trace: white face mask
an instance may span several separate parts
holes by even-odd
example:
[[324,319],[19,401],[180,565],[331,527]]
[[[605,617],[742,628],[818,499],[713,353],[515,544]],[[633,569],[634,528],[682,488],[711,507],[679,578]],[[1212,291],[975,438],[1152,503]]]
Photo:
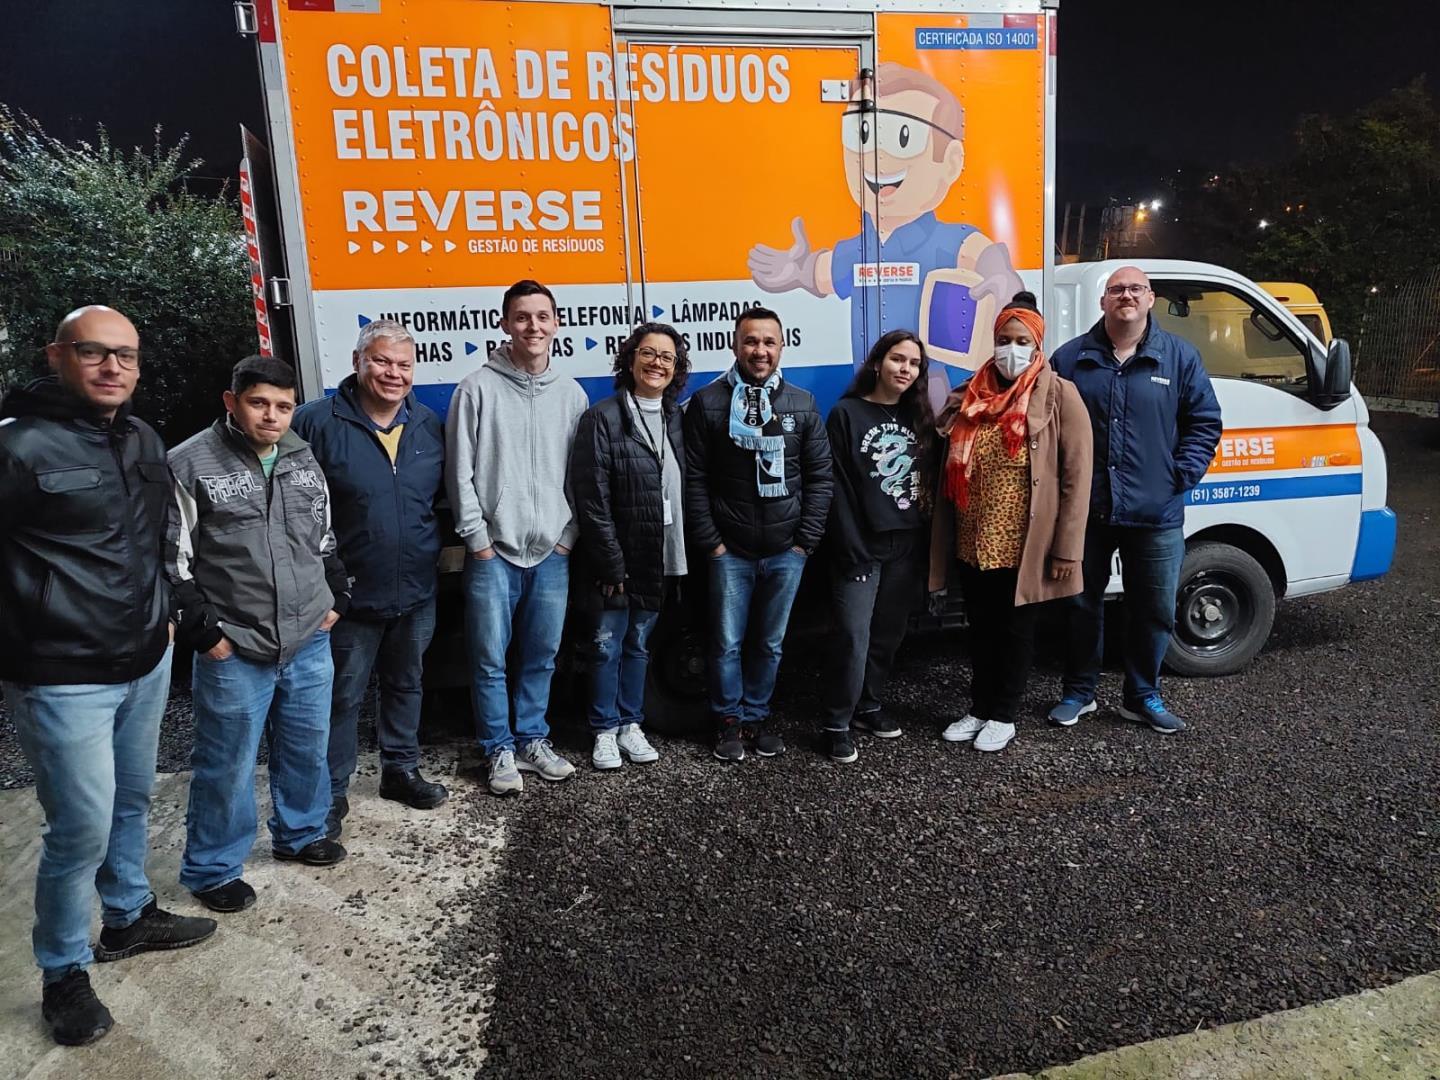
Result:
[[1035,349],[1033,345],[1011,344],[996,345],[994,352],[995,363],[1000,374],[1007,379],[1012,381],[1020,376],[1030,366]]

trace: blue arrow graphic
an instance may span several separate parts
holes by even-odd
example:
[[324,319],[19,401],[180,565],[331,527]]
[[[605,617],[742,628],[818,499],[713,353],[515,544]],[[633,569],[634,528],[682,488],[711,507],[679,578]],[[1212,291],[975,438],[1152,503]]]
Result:
[[362,328],[374,320],[361,314],[357,316],[358,322],[358,326]]
[[656,305],[652,305],[652,317],[658,318],[663,315],[664,311],[663,307]]
[[471,342],[464,342],[465,355],[470,355],[478,351],[478,346]]
[[594,348],[599,344],[596,340],[586,336],[585,341],[587,351]]

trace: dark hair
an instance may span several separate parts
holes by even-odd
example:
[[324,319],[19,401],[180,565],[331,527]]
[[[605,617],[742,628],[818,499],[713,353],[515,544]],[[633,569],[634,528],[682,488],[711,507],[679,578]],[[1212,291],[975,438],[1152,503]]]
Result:
[[1026,289],[1016,293],[1012,299],[1001,306],[1002,310],[1009,308],[1018,308],[1027,309],[1039,313],[1038,303],[1035,294]]
[[270,384],[282,389],[298,387],[294,369],[287,363],[274,357],[253,355],[246,357],[235,364],[232,370],[231,391],[238,396],[257,384]]
[[614,361],[614,385],[617,391],[633,391],[635,386],[633,364],[636,352],[642,340],[649,334],[661,334],[669,337],[674,343],[676,357],[672,380],[663,393],[662,400],[666,408],[671,407],[686,385],[691,366],[687,347],[683,337],[672,325],[656,322],[648,322],[638,325],[621,345]]
[[771,309],[760,306],[756,306],[744,310],[737,316],[734,330],[737,340],[741,327],[745,322],[752,321],[771,320],[776,322],[783,332],[783,323],[779,315]]
[[509,307],[513,301],[527,296],[542,295],[549,299],[553,311],[557,311],[554,295],[546,286],[532,279],[523,279],[511,285],[505,292],[502,299],[502,318],[508,318]]
[[882,335],[870,350],[864,365],[857,372],[842,398],[860,398],[874,391],[879,382],[879,369],[886,355],[900,343],[908,341],[916,344],[920,354],[920,367],[917,377],[902,394],[896,407],[898,414],[907,420],[913,428],[917,438],[916,459],[921,478],[920,492],[923,506],[929,507],[932,499],[934,484],[935,451],[937,440],[936,422],[929,394],[929,372],[931,362],[924,344],[915,332],[898,328]]

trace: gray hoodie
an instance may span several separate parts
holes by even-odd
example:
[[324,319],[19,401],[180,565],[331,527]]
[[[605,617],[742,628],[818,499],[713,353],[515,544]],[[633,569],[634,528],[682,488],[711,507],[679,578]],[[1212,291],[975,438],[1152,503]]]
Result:
[[521,568],[539,564],[557,545],[572,547],[579,532],[566,482],[568,458],[579,419],[588,406],[587,396],[574,379],[557,373],[553,361],[541,375],[530,375],[511,363],[508,342],[493,351],[487,363],[457,384],[446,420],[446,484],[458,534],[472,553],[492,546],[498,555]]

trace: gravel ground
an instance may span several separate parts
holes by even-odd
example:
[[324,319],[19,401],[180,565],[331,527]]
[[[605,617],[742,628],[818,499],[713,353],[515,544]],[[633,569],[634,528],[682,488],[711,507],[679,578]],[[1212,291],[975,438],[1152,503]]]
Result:
[[[662,763],[601,776],[588,769],[588,741],[580,731],[559,732],[560,748],[583,766],[575,782],[549,789],[533,778],[523,799],[501,803],[461,780],[453,790],[476,827],[502,824],[508,837],[499,881],[484,881],[425,933],[413,976],[427,993],[472,993],[493,979],[494,1005],[482,1042],[446,1045],[443,1073],[467,1076],[483,1058],[485,1075],[977,1076],[1042,1067],[1119,1045],[1248,1018],[1440,968],[1440,807],[1433,796],[1440,778],[1440,532],[1440,445],[1434,420],[1379,414],[1374,422],[1390,454],[1390,503],[1402,517],[1396,568],[1382,581],[1281,605],[1269,647],[1245,674],[1217,680],[1168,680],[1166,698],[1192,729],[1168,740],[1104,711],[1065,732],[1032,721],[1004,754],[983,755],[938,741],[938,730],[965,710],[969,672],[958,636],[936,634],[908,646],[892,692],[905,737],[862,742],[860,763],[840,767],[808,751],[819,678],[812,657],[788,656],[776,710],[791,753],[724,768],[698,743],[662,742]],[[179,694],[167,719],[161,768],[184,767],[187,737]],[[0,782],[27,783],[6,723],[0,731]],[[1043,717],[1057,679],[1044,663],[1032,683],[1030,715]],[[464,829],[439,858],[468,859]],[[1119,676],[1105,675],[1101,703],[1117,701]]]

